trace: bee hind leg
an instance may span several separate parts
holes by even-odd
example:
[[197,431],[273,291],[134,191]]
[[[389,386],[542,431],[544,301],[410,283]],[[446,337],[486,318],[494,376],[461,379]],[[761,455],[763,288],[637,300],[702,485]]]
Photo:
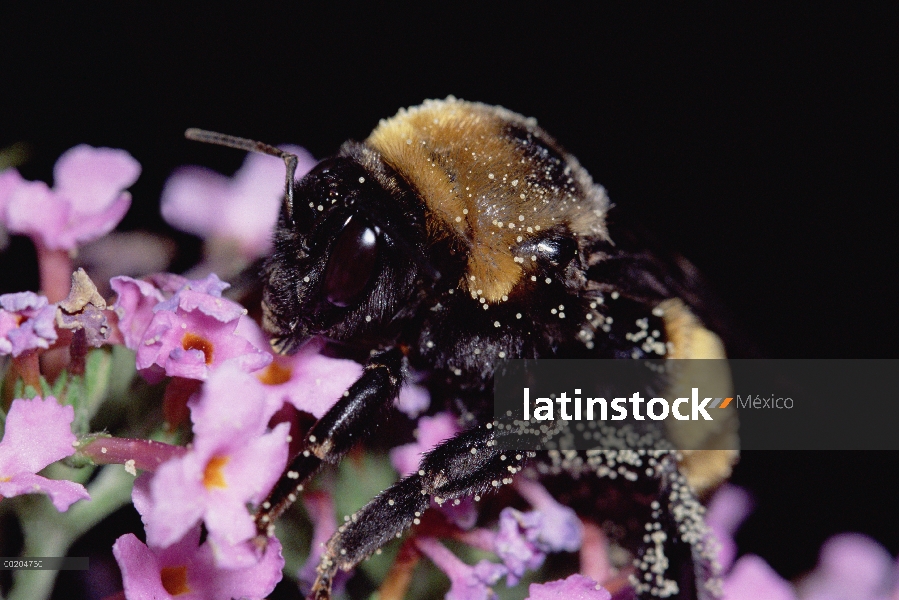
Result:
[[529,456],[527,452],[513,453],[504,451],[495,444],[496,430],[484,426],[461,433],[442,443],[424,457],[418,473],[408,476],[380,494],[349,518],[329,540],[318,568],[318,576],[309,598],[324,600],[330,598],[331,582],[338,569],[349,570],[417,522],[430,505],[432,497],[439,505],[448,500],[484,494],[512,481],[512,476],[520,470]]

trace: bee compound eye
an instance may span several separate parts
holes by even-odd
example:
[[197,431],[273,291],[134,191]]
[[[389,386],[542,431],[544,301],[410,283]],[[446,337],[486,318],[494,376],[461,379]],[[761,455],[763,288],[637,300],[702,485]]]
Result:
[[326,300],[334,306],[343,307],[350,305],[366,288],[373,276],[377,258],[378,246],[378,235],[376,229],[357,216],[351,216],[345,223],[334,244],[325,271],[323,292]]

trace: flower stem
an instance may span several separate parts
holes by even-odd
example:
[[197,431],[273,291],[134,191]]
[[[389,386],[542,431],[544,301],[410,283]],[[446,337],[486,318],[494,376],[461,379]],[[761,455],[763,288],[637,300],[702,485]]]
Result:
[[185,454],[186,448],[151,440],[108,437],[97,437],[79,448],[78,452],[96,464],[128,464],[136,469],[154,471],[163,463],[170,459]]
[[49,249],[45,247],[40,243],[35,243],[39,266],[41,289],[51,304],[64,299],[68,296],[71,287],[72,263],[69,251]]
[[33,387],[40,395],[41,392],[40,378],[41,374],[40,369],[39,355],[36,350],[28,350],[13,359],[13,365],[15,369],[21,377],[25,385]]
[[588,521],[583,521],[584,529],[584,535],[580,553],[580,573],[602,584],[618,573],[610,563],[608,548],[608,539],[599,525]]
[[412,580],[413,571],[420,560],[420,552],[415,548],[415,538],[409,538],[404,541],[399,550],[395,560],[378,591],[378,600],[401,600],[405,597]]
[[493,552],[495,547],[496,533],[482,528],[469,531],[460,532],[455,535],[456,539],[466,544],[484,551]]
[[471,568],[460,559],[442,544],[432,537],[419,537],[414,539],[417,549],[426,556],[440,569],[445,573],[453,573],[461,569]]

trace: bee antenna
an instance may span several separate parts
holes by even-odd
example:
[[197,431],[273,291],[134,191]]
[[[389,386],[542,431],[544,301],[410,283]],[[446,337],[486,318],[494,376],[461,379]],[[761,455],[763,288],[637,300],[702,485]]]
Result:
[[190,140],[223,146],[245,151],[265,154],[281,158],[286,164],[286,205],[288,218],[292,220],[295,182],[295,174],[298,162],[298,156],[275,147],[261,142],[197,128],[190,128],[185,131],[185,137]]

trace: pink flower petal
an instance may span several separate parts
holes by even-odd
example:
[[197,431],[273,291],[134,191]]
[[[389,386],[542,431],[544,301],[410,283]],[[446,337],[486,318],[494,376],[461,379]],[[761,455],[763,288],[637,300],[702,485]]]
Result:
[[129,349],[137,350],[154,315],[153,308],[164,300],[162,293],[151,283],[129,277],[121,276],[110,279],[110,286],[118,295],[115,306],[116,312],[119,318],[119,329],[123,336],[126,345]]
[[[151,503],[142,502],[148,542],[151,546],[166,547],[176,541],[201,519],[220,544],[231,546],[249,539],[257,533],[246,504],[260,502],[277,480],[287,462],[287,436],[290,425],[284,422],[268,433],[262,385],[232,364],[226,364],[211,374],[200,394],[189,402],[195,435],[192,448],[183,456],[169,461],[160,467],[150,484]],[[240,552],[222,554],[221,560],[242,560]],[[229,565],[235,567],[246,565],[239,563]]]
[[494,540],[494,550],[508,570],[508,586],[515,586],[527,570],[533,570],[539,568],[545,560],[546,552],[538,543],[538,538],[544,519],[542,514],[536,510],[523,513],[511,507],[505,507],[500,514],[499,531]]
[[155,473],[147,471],[140,474],[135,480],[132,490],[132,502],[135,508],[141,516],[146,525],[145,515],[148,515],[152,507],[152,500],[150,486]]
[[[198,309],[187,311],[179,308],[174,311],[162,309],[168,301],[155,306],[156,312],[137,348],[136,365],[146,379],[152,381],[161,374],[152,367],[161,367],[167,375],[198,379],[204,379],[212,372],[231,360],[242,369],[249,372],[264,368],[272,359],[271,354],[252,345],[247,339],[235,334],[239,319],[222,322],[223,317],[243,314],[243,308],[230,308],[237,303],[184,289],[170,300],[180,304],[179,296],[185,293],[188,297],[183,303]],[[196,300],[195,295],[206,296],[202,301]]]
[[120,537],[113,546],[113,552],[121,570],[126,595],[129,600],[168,600],[175,597],[179,600],[211,600],[237,598],[254,600],[264,598],[270,594],[281,577],[284,561],[281,555],[281,546],[277,538],[271,538],[264,554],[246,568],[230,569],[221,568],[216,562],[215,550],[210,541],[199,545],[200,527],[195,527],[178,542],[165,549],[147,547],[130,533]]
[[[264,386],[264,392],[273,413],[281,408],[286,401],[298,409],[320,418],[341,398],[343,394],[362,374],[362,366],[354,361],[327,357],[319,353],[324,344],[321,340],[312,340],[291,356],[273,355],[273,361],[267,368],[253,373]],[[267,337],[251,319],[241,319],[235,333],[250,340],[252,344],[258,348],[270,348]]]
[[157,471],[150,482],[152,505],[143,515],[148,543],[154,547],[165,548],[180,540],[203,516],[205,509],[205,490],[202,484],[205,461],[199,460],[195,453],[164,463]]
[[7,200],[6,215],[6,223],[10,232],[29,236],[41,242],[45,247],[55,248],[56,239],[61,236],[70,220],[72,211],[70,205],[56,196],[45,183],[24,181],[14,189]]
[[[173,226],[206,239],[228,239],[236,241],[245,255],[251,259],[266,254],[271,246],[271,232],[276,222],[283,198],[285,181],[285,167],[281,159],[251,152],[233,178],[228,178],[207,170],[194,167],[182,168],[175,172],[166,184],[162,196],[162,212],[165,219]],[[299,178],[316,164],[311,156],[301,148],[285,145],[284,150],[297,154],[299,161],[296,174]]]
[[[215,501],[214,497],[209,499],[211,500],[207,505],[204,515],[204,522],[212,535],[223,543],[230,545],[236,545],[255,537],[256,529],[252,515],[248,512],[244,504],[225,501]],[[227,564],[221,565],[229,568],[242,565],[238,564]]]
[[67,249],[77,245],[98,239],[113,230],[124,217],[131,205],[131,194],[123,191],[110,205],[101,212],[83,215],[76,215],[61,234],[59,241],[49,247],[54,248]]
[[195,436],[199,439],[195,443],[196,448],[201,448],[206,439],[213,440],[216,445],[219,440],[227,441],[238,438],[247,438],[260,435],[266,430],[268,418],[261,413],[264,403],[262,387],[254,377],[248,375],[229,363],[216,371],[204,385],[201,395],[189,403]]
[[[274,589],[277,583],[281,580],[284,563],[281,553],[281,543],[276,537],[270,537],[265,553],[261,559],[253,566],[241,569],[216,569],[212,575],[207,575],[205,581],[207,585],[205,598],[245,598],[253,600],[267,597]],[[207,565],[216,563],[209,547]]]
[[711,501],[706,516],[706,521],[719,543],[718,561],[721,567],[722,572],[727,572],[737,555],[737,547],[733,538],[740,525],[752,511],[752,500],[748,492],[741,488],[730,484],[725,484],[716,492]]
[[129,533],[118,538],[113,545],[113,553],[121,571],[125,594],[128,600],[168,600],[172,597],[163,586],[160,576],[161,568],[155,554],[135,536]]
[[766,600],[797,600],[796,594],[788,582],[782,578],[760,557],[753,555],[746,555],[737,560],[729,575],[723,581],[724,600],[754,600],[762,598]]
[[70,406],[60,406],[54,397],[42,399],[38,397],[31,400],[15,399],[7,416],[4,436],[0,444],[0,477],[11,475],[16,472],[23,472],[35,473],[52,463],[74,454],[75,435],[71,432],[71,424],[74,418],[74,409]]
[[0,172],[0,223],[6,223],[6,214],[5,210],[13,191],[25,182],[16,169],[12,168]]
[[895,578],[894,561],[888,551],[876,541],[864,535],[856,533],[848,533],[832,537],[825,542],[821,549],[817,568],[801,583],[802,600],[888,600],[889,592]]
[[216,274],[212,273],[201,279],[189,279],[180,275],[169,273],[157,273],[149,276],[149,280],[163,292],[170,294],[174,294],[183,290],[191,290],[219,298],[223,291],[231,287],[229,283],[221,280]]
[[418,427],[416,435],[417,441],[411,444],[407,444],[393,448],[390,452],[390,457],[394,466],[403,477],[418,471],[421,460],[424,454],[434,448],[441,442],[451,438],[460,431],[457,418],[450,413],[444,412],[430,417],[426,416],[419,419]]
[[578,574],[574,574],[563,580],[555,581],[542,584],[530,584],[528,600],[611,600],[611,593],[592,579]]
[[161,213],[166,222],[177,229],[202,237],[213,228],[221,207],[221,201],[228,193],[229,178],[205,168],[191,166],[179,168],[169,177],[162,192],[161,203]]
[[[283,200],[285,185],[285,167],[283,161],[277,158],[250,152],[241,168],[236,174],[231,193],[233,198],[223,209],[223,217],[219,224],[218,235],[224,236],[232,232],[240,232],[240,236],[245,253],[254,256],[266,255],[271,248],[271,231],[274,229]],[[300,178],[318,162],[303,148],[288,145],[281,148],[298,156],[296,177]]]
[[583,537],[583,526],[573,509],[560,503],[540,484],[535,481],[520,477],[516,482],[517,491],[543,516],[538,532],[537,543],[545,551],[557,552],[561,551],[574,552],[580,548]]
[[126,151],[81,145],[71,149],[61,156],[54,169],[56,184],[52,191],[45,183],[24,181],[17,175],[5,175],[2,180],[2,217],[11,232],[28,235],[35,243],[50,249],[72,250],[80,243],[94,240],[109,232],[122,218],[130,205],[130,195],[122,191],[136,181],[141,167]]
[[173,299],[177,299],[177,305],[181,310],[189,312],[198,311],[223,323],[233,321],[246,314],[247,310],[241,305],[236,302],[191,289],[182,289]]
[[107,148],[95,148],[85,145],[79,145],[68,150],[58,159],[54,168],[54,190],[71,201],[75,213],[79,215],[93,215],[106,212],[110,206],[117,198],[121,200],[120,191],[129,187],[136,181],[141,171],[140,164],[129,154],[123,150]]
[[75,502],[82,499],[89,500],[90,496],[83,485],[67,480],[54,480],[30,473],[23,472],[12,476],[8,481],[0,481],[0,497],[11,497],[23,494],[44,493],[49,496],[55,508],[60,512],[64,512]]
[[20,292],[0,295],[0,355],[10,354],[16,357],[29,350],[40,348],[47,349],[58,337],[55,324],[56,306],[48,304],[47,298],[31,292]]
[[302,354],[298,353],[290,363],[296,371],[290,385],[283,390],[285,398],[297,408],[320,418],[341,398],[343,394],[362,374],[362,366],[351,360],[330,358],[319,354]]
[[396,408],[412,419],[416,418],[430,407],[430,395],[427,389],[420,385],[408,384],[402,387],[398,397],[395,402]]
[[254,504],[259,504],[278,481],[287,464],[289,423],[280,423],[269,433],[251,440],[241,452],[232,454],[232,458],[226,468],[226,473],[233,485],[234,491]]

